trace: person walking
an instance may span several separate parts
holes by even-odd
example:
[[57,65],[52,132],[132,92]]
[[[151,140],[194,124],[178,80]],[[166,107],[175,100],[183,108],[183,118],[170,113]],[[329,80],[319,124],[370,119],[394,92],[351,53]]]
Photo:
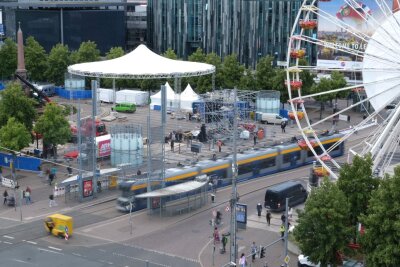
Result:
[[29,186],[28,185],[25,191],[25,200],[27,205],[32,203],[31,200],[31,190]]
[[70,176],[72,175],[73,171],[71,166],[70,163],[69,163],[67,167],[67,175]]
[[228,241],[228,239],[225,233],[224,235],[223,233],[222,238],[222,245],[223,245],[222,249],[222,253],[225,253],[226,251],[226,245]]
[[49,196],[49,207],[57,206],[57,204],[55,200],[54,199],[54,195],[52,194],[50,195]]
[[216,228],[215,226],[213,236],[214,240],[214,244],[218,243],[220,242],[220,238],[218,230],[217,226]]
[[139,169],[138,168],[137,173],[138,176],[141,175],[141,170]]
[[37,167],[38,172],[38,176],[41,178],[43,178],[43,171],[40,165]]
[[281,124],[282,133],[285,133],[286,123],[286,121],[282,121]]
[[172,138],[170,142],[171,150],[173,153],[174,151],[174,142],[175,142]]
[[285,224],[286,218],[285,214],[282,214],[281,217],[282,224]]
[[244,253],[242,253],[240,259],[239,258],[239,263],[240,267],[245,267],[246,265],[246,258]]
[[218,140],[216,144],[218,148],[218,152],[221,152],[222,148],[222,141],[220,140]]
[[270,211],[268,210],[267,209],[266,218],[268,226],[270,226],[271,219],[272,215]]
[[251,247],[252,261],[253,262],[255,262],[255,260],[257,252],[257,247],[254,241],[253,242]]
[[283,223],[282,225],[281,225],[279,230],[281,235],[282,241],[284,241],[283,237],[284,238],[285,231],[285,227]]
[[6,205],[7,203],[8,193],[6,189],[3,194],[4,202],[3,200],[3,205]]
[[255,132],[253,137],[254,145],[255,147],[257,143],[257,135]]
[[293,214],[293,210],[291,206],[290,208],[289,206],[288,215],[289,220],[292,219]]
[[51,186],[54,179],[54,176],[56,176],[52,173],[50,173],[49,176],[49,185]]
[[261,203],[258,203],[257,206],[257,211],[258,217],[261,217],[262,210],[262,206]]

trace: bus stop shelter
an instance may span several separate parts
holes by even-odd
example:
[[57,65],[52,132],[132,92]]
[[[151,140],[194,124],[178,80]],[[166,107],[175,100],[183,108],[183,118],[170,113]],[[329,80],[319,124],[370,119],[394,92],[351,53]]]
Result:
[[184,213],[188,213],[205,205],[207,202],[208,178],[200,181],[196,180],[182,183],[170,186],[149,192],[138,195],[134,198],[146,198],[150,199],[152,204],[150,210],[152,214],[160,213],[160,216],[169,216],[180,215]]

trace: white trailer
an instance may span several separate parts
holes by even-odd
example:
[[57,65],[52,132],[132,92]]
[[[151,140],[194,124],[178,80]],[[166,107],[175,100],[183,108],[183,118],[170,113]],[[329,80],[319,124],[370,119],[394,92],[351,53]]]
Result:
[[127,103],[134,104],[138,106],[142,106],[147,104],[148,102],[148,92],[141,91],[135,90],[121,90],[116,93],[116,103]]
[[114,94],[113,89],[110,89],[98,88],[98,96],[100,101],[103,102],[110,103],[114,103]]

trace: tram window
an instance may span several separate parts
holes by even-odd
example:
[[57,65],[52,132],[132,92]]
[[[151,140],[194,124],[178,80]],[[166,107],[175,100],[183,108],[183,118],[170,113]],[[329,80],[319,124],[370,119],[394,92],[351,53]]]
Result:
[[268,168],[272,167],[276,165],[276,159],[274,156],[273,158],[269,158],[261,161],[259,163],[262,169],[263,168]]
[[[314,149],[317,155],[323,154],[322,153],[322,149],[319,147],[315,147]],[[314,155],[312,151],[310,149],[307,153],[307,157],[314,157]]]
[[288,153],[283,155],[283,163],[287,163],[291,162],[294,157],[295,159],[293,160],[297,160],[300,159],[300,152],[295,152],[291,153]]
[[[332,147],[333,144],[332,143],[330,144],[326,144],[325,143],[324,148],[327,150]],[[331,151],[336,151],[340,149],[340,145],[338,145]]]
[[238,173],[239,175],[248,173],[252,173],[254,168],[253,169],[253,165],[250,163],[246,164],[244,164],[239,166],[238,169]]

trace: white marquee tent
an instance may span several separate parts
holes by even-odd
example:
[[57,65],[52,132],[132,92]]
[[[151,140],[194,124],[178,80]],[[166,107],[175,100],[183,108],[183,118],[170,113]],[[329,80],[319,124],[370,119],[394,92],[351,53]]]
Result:
[[[177,108],[176,100],[178,99],[178,95],[176,95],[174,91],[171,87],[167,81],[165,84],[166,88],[167,108],[167,109],[174,110]],[[151,109],[155,109],[155,106],[161,106],[161,90],[155,94],[151,96],[150,95],[151,100],[151,104],[150,105]]]
[[188,84],[184,91],[181,93],[180,98],[181,109],[185,111],[192,111],[192,106],[193,102],[200,101],[201,99],[201,97],[196,93],[194,91],[190,85],[191,84]]
[[72,65],[68,67],[68,72],[71,74],[90,77],[111,78],[145,79],[164,78],[174,78],[198,76],[215,73],[215,66],[209,64],[169,59],[161,56],[153,52],[144,45],[139,45],[135,50],[121,57],[114,59],[102,61],[83,63]]

